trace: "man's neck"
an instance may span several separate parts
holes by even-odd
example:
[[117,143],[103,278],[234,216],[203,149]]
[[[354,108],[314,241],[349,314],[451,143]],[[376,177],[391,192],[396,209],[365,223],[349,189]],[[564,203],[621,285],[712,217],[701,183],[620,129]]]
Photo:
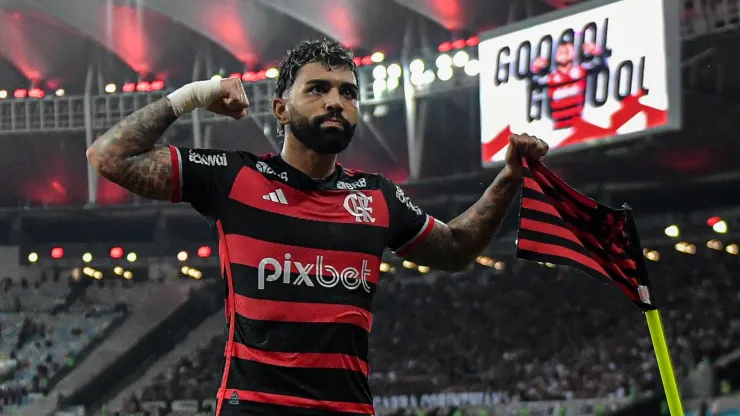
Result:
[[281,158],[294,168],[304,173],[314,179],[323,179],[328,177],[334,173],[337,159],[337,155],[333,154],[320,154],[308,148],[295,138],[287,134],[281,153]]

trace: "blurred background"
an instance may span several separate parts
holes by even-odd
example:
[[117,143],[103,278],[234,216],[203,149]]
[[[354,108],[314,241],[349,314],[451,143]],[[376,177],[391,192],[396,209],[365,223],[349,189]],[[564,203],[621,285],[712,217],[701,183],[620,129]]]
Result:
[[[249,120],[234,122],[199,110],[181,119],[165,134],[164,142],[185,146],[243,149],[260,154],[280,149],[270,105],[277,65],[285,51],[303,39],[326,36],[353,50],[360,71],[362,114],[355,141],[340,161],[348,167],[380,172],[399,183],[415,202],[437,218],[449,221],[475,201],[501,168],[500,155],[509,132],[537,134],[554,148],[546,165],[583,193],[615,207],[627,202],[634,208],[686,409],[689,414],[740,415],[740,293],[738,252],[740,241],[740,146],[734,125],[740,112],[740,84],[730,70],[738,67],[740,2],[733,0],[399,0],[0,0],[0,403],[0,414],[43,415],[212,415],[223,362],[223,300],[215,231],[189,207],[144,200],[93,174],[85,159],[85,149],[95,138],[125,116],[193,80],[234,77],[243,79],[251,104]],[[667,410],[644,318],[619,291],[565,268],[513,259],[517,215],[514,207],[500,233],[472,269],[452,275],[400,260],[388,252],[374,308],[376,316],[371,343],[371,383],[378,415],[665,415]]]

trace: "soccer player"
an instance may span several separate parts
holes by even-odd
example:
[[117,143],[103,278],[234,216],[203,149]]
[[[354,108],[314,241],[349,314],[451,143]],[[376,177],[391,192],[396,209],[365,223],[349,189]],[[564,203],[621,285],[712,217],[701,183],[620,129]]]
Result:
[[375,415],[368,383],[368,338],[372,323],[371,303],[378,284],[380,259],[386,247],[409,261],[452,272],[468,267],[486,247],[502,221],[521,181],[520,155],[540,160],[549,149],[544,142],[528,135],[512,135],[506,159],[507,164],[477,203],[447,224],[429,217],[393,183],[381,175],[350,170],[337,163],[337,155],[350,145],[358,118],[358,75],[351,54],[335,41],[322,40],[301,42],[282,62],[272,107],[280,130],[285,139],[281,154],[258,157],[248,152],[157,146],[156,141],[179,116],[198,107],[239,119],[245,117],[248,101],[240,79],[202,81],[189,84],[132,114],[97,139],[86,153],[90,163],[104,177],[143,197],[189,203],[217,226],[220,238],[219,251],[227,293],[228,338],[222,383],[218,393],[217,415]]

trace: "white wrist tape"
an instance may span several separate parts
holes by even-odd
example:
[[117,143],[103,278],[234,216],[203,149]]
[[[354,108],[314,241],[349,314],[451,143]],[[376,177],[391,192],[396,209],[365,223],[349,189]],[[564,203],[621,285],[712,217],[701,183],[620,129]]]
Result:
[[171,93],[167,96],[170,101],[176,116],[180,116],[197,108],[204,108],[209,106],[217,99],[221,96],[221,80],[215,79],[214,80],[200,81],[189,83]]

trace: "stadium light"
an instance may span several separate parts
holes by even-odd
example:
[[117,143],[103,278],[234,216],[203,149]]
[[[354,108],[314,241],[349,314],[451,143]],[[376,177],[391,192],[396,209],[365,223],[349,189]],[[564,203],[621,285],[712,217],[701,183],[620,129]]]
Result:
[[680,231],[678,226],[674,224],[667,227],[666,227],[664,231],[667,237],[668,236],[674,238],[678,237],[680,235]]
[[406,261],[406,260],[402,262],[403,267],[404,267],[408,269],[413,269],[418,267],[416,264],[410,261]]
[[112,83],[108,83],[105,87],[104,89],[106,93],[115,93],[117,89],[117,87],[116,85]]
[[97,280],[101,280],[103,276],[102,272],[100,271],[95,271],[92,277],[96,279]]
[[723,246],[722,242],[716,239],[712,239],[712,240],[707,241],[707,247],[713,250],[722,250]]
[[61,259],[64,255],[64,249],[60,247],[56,247],[52,249],[50,254],[53,259]]
[[725,221],[719,217],[716,216],[709,219],[708,218],[707,224],[716,232],[722,234],[726,233],[728,231],[728,227],[726,221]]
[[137,259],[137,254],[134,252],[129,252],[126,257],[127,261],[131,262],[135,262]]
[[124,252],[122,248],[120,247],[112,247],[110,251],[110,257],[114,259],[119,259],[123,256]]
[[402,74],[402,70],[400,66],[400,65],[394,63],[388,66],[386,72],[387,73],[387,77],[391,79],[395,78],[396,79],[400,78]]
[[433,70],[429,69],[423,72],[423,83],[425,84],[429,84],[433,83],[436,78],[435,72]]
[[136,86],[136,90],[140,92],[151,92],[152,90],[151,83],[146,81],[140,81]]
[[429,272],[430,271],[430,267],[426,266],[418,266],[417,270],[421,273],[423,273],[424,274]]
[[452,61],[454,65],[460,68],[464,67],[470,60],[470,58],[467,52],[463,51],[459,51],[453,56]]
[[435,63],[438,69],[439,68],[446,68],[451,66],[453,62],[453,59],[447,54],[442,54],[437,57]]
[[502,261],[498,261],[494,263],[493,267],[495,270],[502,271],[505,267],[505,263]]
[[696,250],[695,246],[693,244],[685,242],[680,242],[675,244],[675,248],[676,250],[685,254],[695,254]]
[[117,266],[113,268],[114,274],[121,276],[124,272],[124,270],[121,266]]
[[126,82],[122,87],[122,91],[125,92],[134,92],[136,89],[136,84],[132,82]]
[[91,253],[87,252],[83,254],[82,258],[83,262],[88,263],[92,261],[93,257]]
[[82,269],[83,273],[84,274],[91,277],[94,275],[95,271],[93,268],[89,267],[86,267]]
[[123,274],[124,279],[130,280],[131,278],[132,280],[133,275],[131,271],[124,271]]
[[26,98],[28,94],[28,91],[25,89],[16,89],[13,94],[14,98]]
[[383,62],[384,58],[385,60],[385,55],[381,52],[376,52],[372,54],[370,58],[372,62],[377,63]]
[[450,80],[453,76],[453,70],[451,67],[447,66],[448,67],[442,67],[437,70],[437,78],[438,78],[442,81],[446,81]]
[[188,258],[188,253],[185,251],[180,251],[177,255],[177,259],[180,261],[186,261]]
[[60,88],[55,91],[55,95],[58,97],[61,97],[65,95],[65,90],[61,88]]
[[197,254],[198,256],[202,258],[204,258],[209,257],[212,253],[212,251],[210,247],[208,246],[202,246],[198,249]]
[[156,80],[151,83],[151,89],[154,91],[162,90],[163,89],[165,85],[164,81],[160,80]]
[[383,262],[380,265],[380,271],[383,272],[389,272],[391,269],[391,267],[389,263]]
[[423,73],[425,68],[424,62],[420,59],[414,59],[409,65],[409,69],[412,74],[417,73]]
[[28,256],[28,261],[32,263],[37,262],[39,257],[38,254],[35,252],[30,252]]
[[472,59],[465,65],[464,70],[465,73],[470,76],[475,76],[479,75],[480,71],[480,64],[478,60],[474,59]]
[[397,78],[389,78],[386,82],[386,88],[389,90],[395,90],[399,85],[399,79]]
[[279,74],[279,70],[275,68],[269,68],[265,73],[266,77],[272,79],[277,78]]
[[39,88],[31,88],[28,92],[28,97],[33,98],[43,98],[45,95],[45,91]]
[[376,79],[373,83],[373,93],[376,97],[382,94],[387,88],[387,82],[384,80],[380,79]]
[[376,80],[385,80],[387,76],[387,70],[385,66],[381,65],[377,65],[373,70],[372,75],[373,73],[373,78]]
[[0,99],[4,99],[8,97],[8,93],[7,90],[0,90]]
[[659,261],[660,257],[659,252],[655,251],[657,250],[652,250],[644,249],[644,255],[648,260],[655,261]]
[[737,255],[739,250],[737,245],[733,243],[733,244],[728,245],[725,247],[725,251],[730,254],[735,255]]

